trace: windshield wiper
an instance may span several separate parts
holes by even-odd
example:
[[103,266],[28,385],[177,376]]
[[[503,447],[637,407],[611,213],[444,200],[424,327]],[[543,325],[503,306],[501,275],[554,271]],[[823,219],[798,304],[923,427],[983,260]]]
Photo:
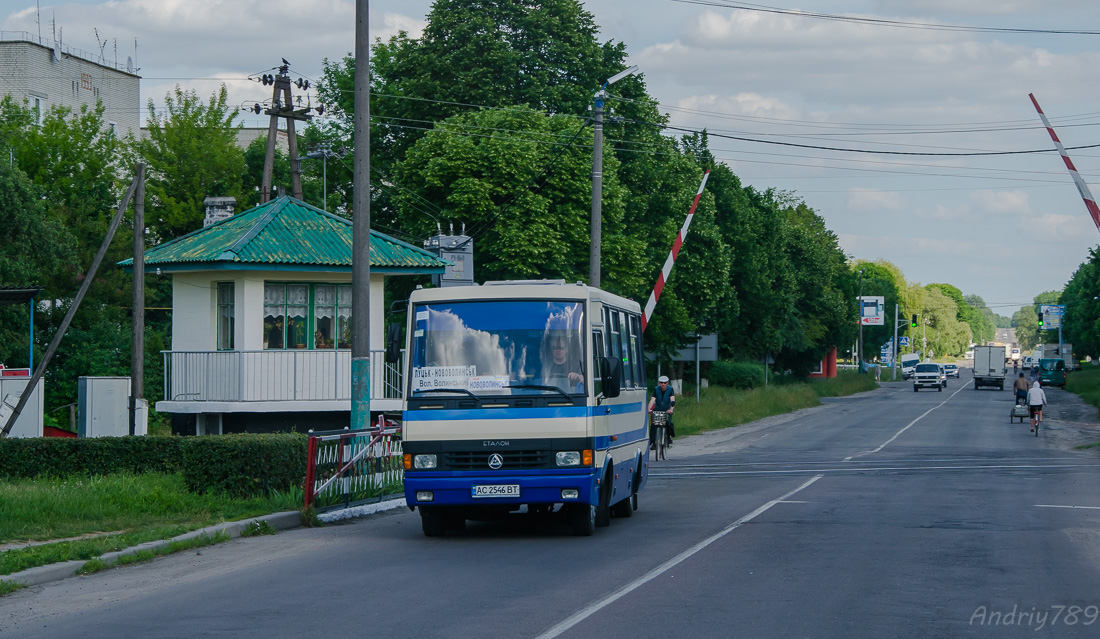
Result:
[[517,384],[515,385],[511,385],[505,386],[505,388],[512,389],[533,389],[540,390],[555,391],[563,395],[568,400],[572,401],[572,397],[557,386],[545,385],[523,384]]
[[466,389],[458,388],[436,388],[432,389],[422,389],[414,390],[413,394],[423,393],[440,392],[458,393],[465,394],[476,400],[481,401],[481,398],[470,391]]

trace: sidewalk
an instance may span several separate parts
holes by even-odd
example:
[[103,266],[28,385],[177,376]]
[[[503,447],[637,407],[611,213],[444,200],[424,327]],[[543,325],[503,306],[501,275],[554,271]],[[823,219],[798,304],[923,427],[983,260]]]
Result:
[[[148,542],[119,551],[104,554],[96,559],[110,563],[122,557],[136,554],[141,551],[162,549],[174,542],[188,540],[205,535],[212,537],[219,533],[226,534],[231,538],[238,538],[250,524],[263,522],[276,531],[302,527],[302,514],[298,511],[287,511],[233,522],[226,522],[186,533],[173,538]],[[87,560],[74,560],[33,568],[8,575],[0,575],[0,581],[21,583],[27,586],[39,585],[72,577],[83,567]],[[327,523],[405,507],[406,503],[403,498],[318,514],[318,519]],[[46,544],[64,540],[12,544],[2,547],[0,551]]]

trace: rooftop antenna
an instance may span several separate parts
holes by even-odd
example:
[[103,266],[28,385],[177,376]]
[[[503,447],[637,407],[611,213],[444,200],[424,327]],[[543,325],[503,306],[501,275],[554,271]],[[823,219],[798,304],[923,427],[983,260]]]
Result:
[[38,32],[38,39],[40,45],[41,43],[41,25],[40,4],[40,0],[36,0],[36,21]]
[[100,58],[100,63],[104,63],[104,51],[106,44],[107,44],[105,40],[101,41],[99,37],[97,28],[93,27],[93,31],[99,48]]

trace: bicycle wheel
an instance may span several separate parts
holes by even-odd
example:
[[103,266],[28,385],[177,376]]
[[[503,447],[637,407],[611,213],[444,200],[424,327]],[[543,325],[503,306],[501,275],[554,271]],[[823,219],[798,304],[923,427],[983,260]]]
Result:
[[657,443],[656,456],[657,460],[665,460],[665,453],[667,438],[665,425],[657,426]]

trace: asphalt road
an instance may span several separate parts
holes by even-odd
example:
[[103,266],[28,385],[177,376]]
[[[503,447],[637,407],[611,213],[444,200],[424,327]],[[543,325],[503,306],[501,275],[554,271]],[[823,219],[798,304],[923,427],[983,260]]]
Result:
[[682,441],[671,450],[669,461],[654,465],[634,517],[616,520],[590,538],[573,538],[564,522],[517,516],[507,521],[471,523],[464,533],[429,540],[421,535],[418,515],[404,510],[321,529],[296,529],[268,537],[242,539],[140,565],[24,590],[0,599],[0,637],[191,637],[204,636],[535,637],[1100,637],[1100,449],[1075,451],[1076,444],[1100,440],[1096,411],[1068,394],[1052,389],[1045,428],[1034,438],[1025,424],[1009,423],[1011,391],[973,390],[967,370],[943,392],[920,391],[902,382],[804,411]]

